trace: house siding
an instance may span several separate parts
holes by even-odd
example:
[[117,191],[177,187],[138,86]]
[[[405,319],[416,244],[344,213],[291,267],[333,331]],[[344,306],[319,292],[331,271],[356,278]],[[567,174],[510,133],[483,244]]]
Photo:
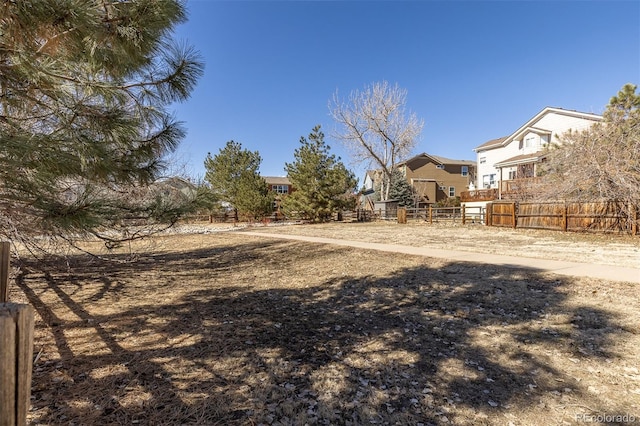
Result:
[[[569,130],[580,131],[585,130],[600,120],[600,116],[556,109],[546,108],[538,116],[531,120],[505,140],[506,145],[500,145],[489,149],[480,147],[476,148],[477,177],[476,182],[477,188],[486,188],[486,176],[495,175],[494,183],[489,187],[497,188],[500,181],[509,180],[509,170],[514,172],[515,168],[502,168],[502,176],[499,169],[494,165],[521,154],[530,154],[540,151],[549,143],[558,143],[558,138]],[[527,146],[527,138],[531,138],[531,144]]]
[[[421,196],[425,198],[427,203],[434,203],[453,196],[459,196],[461,192],[468,189],[473,165],[471,161],[467,164],[443,164],[444,168],[440,168],[427,156],[415,158],[406,163],[405,174],[407,181],[413,185]],[[462,170],[463,166],[467,166],[467,176],[462,176]],[[451,187],[455,188],[454,194],[450,196],[449,189]]]

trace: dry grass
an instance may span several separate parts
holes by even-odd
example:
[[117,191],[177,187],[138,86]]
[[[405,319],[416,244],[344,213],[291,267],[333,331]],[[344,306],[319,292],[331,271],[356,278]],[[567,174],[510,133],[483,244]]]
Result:
[[124,425],[198,424],[202,425],[405,424],[515,425],[572,424],[582,415],[632,415],[640,422],[640,316],[638,288],[630,284],[554,276],[549,274],[324,245],[249,236],[235,231],[209,234],[164,236],[154,239],[136,263],[100,263],[82,256],[69,258],[71,268],[57,258],[42,273],[27,264],[10,296],[13,301],[29,301],[38,311],[31,417],[31,424]]

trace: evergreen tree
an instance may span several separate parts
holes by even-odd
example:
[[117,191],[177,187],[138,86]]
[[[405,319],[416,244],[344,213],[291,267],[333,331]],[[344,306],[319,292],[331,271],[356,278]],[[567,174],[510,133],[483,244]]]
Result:
[[396,168],[392,173],[389,191],[389,199],[394,200],[398,200],[398,205],[401,207],[414,207],[415,203],[415,190],[407,180],[403,173]]
[[238,213],[255,219],[266,216],[272,210],[273,196],[268,190],[266,182],[259,174],[259,167],[262,160],[258,151],[252,152],[243,148],[240,142],[229,141],[224,148],[220,150],[218,154],[212,157],[210,153],[205,160],[206,173],[205,177],[220,200],[228,202],[234,209],[235,219],[239,220]]
[[163,200],[161,194],[149,185],[159,177],[164,167],[163,158],[177,147],[185,132],[165,108],[171,103],[187,99],[204,67],[190,47],[175,45],[170,38],[173,28],[186,19],[183,2],[176,0],[139,0],[123,2],[108,2],[93,0],[3,1],[0,5],[0,215],[0,236],[30,244],[46,240],[34,237],[48,235],[50,240],[67,240],[90,233],[114,245],[124,239],[137,238],[146,232],[129,233],[124,218],[146,219],[146,223],[174,223],[185,211],[186,203]]
[[287,215],[297,214],[315,221],[326,221],[339,209],[352,208],[355,201],[353,194],[357,185],[357,181],[352,172],[347,169],[337,156],[330,154],[330,147],[324,143],[324,136],[318,124],[311,132],[308,139],[301,137],[300,142],[301,146],[294,152],[295,162],[285,164],[285,169],[295,191],[283,199],[282,206]]

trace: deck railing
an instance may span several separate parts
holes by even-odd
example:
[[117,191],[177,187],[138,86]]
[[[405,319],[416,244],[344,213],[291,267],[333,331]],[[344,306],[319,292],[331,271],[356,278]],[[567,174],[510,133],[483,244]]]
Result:
[[460,198],[461,202],[486,201],[490,201],[494,200],[498,198],[498,188],[490,188],[488,189],[480,189],[465,191],[460,192]]

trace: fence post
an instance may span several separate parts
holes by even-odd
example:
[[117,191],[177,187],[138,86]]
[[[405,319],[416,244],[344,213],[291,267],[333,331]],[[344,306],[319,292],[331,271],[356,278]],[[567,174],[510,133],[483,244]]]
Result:
[[464,226],[466,223],[466,205],[461,205],[462,223]]
[[0,305],[0,362],[0,426],[23,426],[27,424],[27,415],[30,404],[30,399],[32,368],[34,317],[33,308],[29,305],[21,304],[5,303]]
[[629,206],[630,213],[629,214],[629,219],[631,223],[631,235],[637,235],[638,231],[638,211],[636,207],[633,203],[630,203]]
[[428,209],[428,219],[430,224],[432,224],[432,209],[431,204]]
[[9,270],[10,248],[10,242],[4,241],[0,243],[0,303],[6,303],[8,300]]
[[407,222],[407,211],[405,207],[398,207],[397,212],[397,223],[402,224],[406,224]]
[[566,202],[563,204],[562,215],[562,229],[565,233],[568,229],[568,206]]
[[516,204],[514,201],[512,204],[511,202],[512,214],[512,218],[513,228],[515,229],[517,226],[517,221],[516,208]]
[[487,203],[485,209],[485,225],[488,226],[492,226],[492,203]]

